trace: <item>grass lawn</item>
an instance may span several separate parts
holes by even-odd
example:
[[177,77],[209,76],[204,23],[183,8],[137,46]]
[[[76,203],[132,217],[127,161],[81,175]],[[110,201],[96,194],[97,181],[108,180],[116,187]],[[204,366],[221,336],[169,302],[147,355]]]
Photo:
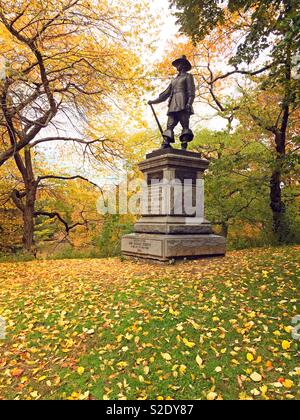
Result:
[[0,315],[8,322],[6,340],[0,341],[0,399],[300,399],[300,360],[299,341],[292,340],[292,318],[299,313],[300,246],[230,252],[225,259],[210,259],[165,266],[112,259],[96,260],[44,261],[0,264]]

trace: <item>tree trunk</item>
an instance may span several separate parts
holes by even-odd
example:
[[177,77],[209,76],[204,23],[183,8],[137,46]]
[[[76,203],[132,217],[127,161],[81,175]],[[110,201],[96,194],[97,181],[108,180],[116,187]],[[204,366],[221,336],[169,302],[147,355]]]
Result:
[[[279,243],[284,243],[289,233],[289,227],[285,216],[286,212],[286,208],[282,198],[282,190],[281,186],[283,167],[286,156],[286,142],[290,113],[290,104],[292,100],[293,93],[291,89],[292,71],[292,64],[291,41],[288,41],[286,48],[285,73],[285,94],[283,99],[281,127],[275,133],[276,157],[275,167],[272,174],[270,184],[270,205],[273,215],[273,231],[275,234]],[[291,2],[288,0],[286,7],[286,13],[288,14],[291,10]]]
[[26,194],[23,212],[23,222],[24,226],[23,237],[23,244],[25,251],[35,254],[34,230],[35,223],[34,220],[35,207],[37,190],[37,185],[35,181],[32,176],[32,179],[26,183],[25,191],[26,189]]
[[23,244],[24,250],[30,253],[35,251],[34,250],[34,207],[26,205],[24,209],[23,216]]
[[229,229],[229,227],[227,223],[223,222],[221,226],[222,230],[221,231],[221,235],[225,237],[226,238],[228,237]]
[[281,130],[277,132],[275,136],[276,152],[277,154],[275,164],[270,182],[270,206],[272,211],[273,221],[273,231],[279,243],[284,243],[289,232],[289,228],[287,224],[285,215],[286,213],[286,208],[282,198],[282,176],[283,166],[286,156],[286,134],[289,115],[289,108],[287,105],[284,110],[283,120]]
[[285,205],[282,200],[281,181],[281,174],[280,170],[276,169],[272,174],[270,185],[270,206],[272,211],[273,219],[273,231],[277,238],[280,243],[284,242],[285,236],[287,233],[287,229],[285,221]]
[[35,208],[38,185],[38,183],[35,179],[33,171],[31,153],[29,148],[26,148],[24,152],[24,162],[19,153],[15,153],[15,159],[17,166],[21,172],[24,183],[25,191],[13,190],[11,197],[17,208],[22,212],[23,222],[23,247],[26,252],[36,255],[36,251],[34,239],[35,215]]

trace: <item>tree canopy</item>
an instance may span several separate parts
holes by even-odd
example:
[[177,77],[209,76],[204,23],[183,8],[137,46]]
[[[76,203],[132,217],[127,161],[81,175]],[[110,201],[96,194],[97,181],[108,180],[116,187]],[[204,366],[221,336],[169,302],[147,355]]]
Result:
[[[287,149],[291,141],[296,146],[299,136],[299,127],[295,128],[294,119],[298,115],[300,103],[299,65],[300,41],[300,3],[294,0],[226,1],[171,0],[171,4],[179,9],[176,14],[182,31],[191,38],[195,45],[204,45],[207,50],[207,63],[204,70],[208,75],[203,77],[204,82],[216,108],[233,119],[240,106],[224,106],[217,96],[220,82],[238,75],[246,76],[254,89],[261,92],[268,91],[271,96],[277,96],[277,106],[274,112],[275,117],[268,121],[261,117],[264,113],[262,106],[259,112],[249,112],[254,122],[264,130],[272,134],[274,145],[274,159],[270,181],[270,205],[273,215],[273,228],[280,242],[288,235],[289,229],[285,216],[287,203],[283,201],[282,192],[283,175],[290,157]],[[216,47],[211,45],[213,38],[217,38],[219,43],[226,42],[226,38],[230,38],[232,42],[232,53],[226,57],[225,64],[230,65],[229,70],[224,72],[219,68],[215,76],[212,70],[211,63],[211,51]],[[239,81],[238,89],[242,88]],[[243,91],[243,97],[248,98]],[[206,41],[210,44],[207,48]],[[269,106],[273,107],[273,101]]]
[[[257,58],[263,51],[267,50],[272,46],[277,53],[283,48],[285,42],[289,42],[293,41],[295,48],[299,53],[300,45],[300,6],[298,0],[214,0],[210,1],[200,0],[170,0],[172,5],[177,7],[179,11],[176,14],[182,31],[191,37],[195,42],[203,40],[216,26],[223,25],[227,22],[235,29],[246,33],[246,37],[241,37],[237,53],[237,60],[250,62]],[[274,47],[274,41],[273,34],[278,38]]]

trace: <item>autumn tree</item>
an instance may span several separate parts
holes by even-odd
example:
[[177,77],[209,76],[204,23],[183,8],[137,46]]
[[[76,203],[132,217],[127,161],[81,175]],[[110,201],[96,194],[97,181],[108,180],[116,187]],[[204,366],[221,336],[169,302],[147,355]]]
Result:
[[0,151],[0,167],[12,157],[22,177],[23,187],[13,191],[11,197],[15,205],[22,212],[24,225],[24,248],[30,252],[34,246],[34,219],[41,216],[58,218],[65,225],[67,232],[70,228],[60,215],[40,210],[36,212],[36,203],[38,191],[44,181],[85,179],[79,175],[68,177],[55,174],[43,174],[39,176],[35,174],[33,156],[41,145],[52,142],[77,145],[85,154],[101,163],[120,155],[121,144],[118,138],[108,137],[101,130],[102,120],[106,120],[116,101],[130,108],[136,109],[137,88],[143,87],[142,68],[138,54],[137,42],[131,43],[130,38],[136,35],[140,22],[145,25],[145,19],[141,19],[143,2],[138,2],[129,9],[126,2],[107,2],[103,0],[92,2],[85,0],[48,0],[43,2],[23,0],[9,2],[0,1],[0,33],[1,55],[5,60],[6,66],[5,73],[0,82],[0,132],[1,136]]
[[13,161],[11,160],[2,168],[0,180],[0,253],[13,252],[21,249],[22,243],[22,218],[20,213],[11,200],[11,193],[15,188],[19,188],[22,184],[16,167]]
[[[262,76],[254,81],[260,90],[269,89],[280,93],[274,119],[267,124],[260,117],[260,112],[252,114],[253,121],[264,130],[272,135],[275,149],[273,167],[269,185],[270,191],[270,205],[273,216],[273,229],[280,242],[284,241],[289,228],[286,222],[286,205],[282,196],[282,184],[287,155],[287,143],[292,140],[287,138],[290,129],[291,117],[299,110],[299,74],[298,70],[300,47],[300,18],[300,6],[298,0],[225,1],[171,0],[171,4],[178,8],[177,18],[183,32],[190,36],[195,44],[200,43],[224,25],[232,29],[236,34],[236,49],[228,61],[231,68],[225,72],[220,71],[216,74],[209,74],[208,85],[213,96],[219,82],[237,75],[242,75],[251,77]],[[293,136],[292,142],[296,143],[299,133]],[[222,110],[223,105],[215,101],[217,106]]]
[[270,157],[271,152],[240,127],[235,133],[220,131],[201,130],[196,132],[193,150],[201,152],[202,156],[210,161],[210,167],[205,177],[206,205],[206,216],[215,225],[219,227],[223,236],[229,237],[231,241],[238,225],[239,239],[243,238],[245,226],[250,226],[257,230],[263,227],[269,232],[268,219],[266,208],[267,201],[266,197],[268,174],[266,163]]

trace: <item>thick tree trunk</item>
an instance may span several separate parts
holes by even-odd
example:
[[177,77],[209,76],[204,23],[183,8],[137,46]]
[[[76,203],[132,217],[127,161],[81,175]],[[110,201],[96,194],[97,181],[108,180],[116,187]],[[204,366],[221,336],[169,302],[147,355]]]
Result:
[[24,162],[19,153],[16,153],[15,158],[16,163],[22,175],[24,183],[25,191],[13,190],[11,197],[17,208],[22,212],[23,222],[23,247],[26,252],[36,255],[36,251],[34,239],[35,213],[35,208],[38,185],[38,183],[35,179],[33,171],[31,153],[28,147],[24,152]]
[[23,235],[23,242],[24,250],[30,253],[35,253],[34,230],[35,223],[34,220],[35,206],[36,200],[37,186],[36,181],[32,180],[26,185],[26,195],[23,212],[23,222],[24,226]]
[[272,211],[273,219],[273,231],[277,238],[280,243],[284,242],[287,233],[287,229],[285,221],[285,205],[282,200],[281,181],[281,174],[280,170],[275,170],[272,175],[270,183],[270,206]]
[[286,134],[287,126],[289,115],[289,109],[287,106],[284,111],[284,115],[281,130],[276,133],[275,137],[276,151],[277,155],[274,169],[271,177],[270,184],[270,206],[272,211],[273,221],[273,231],[279,243],[284,243],[289,232],[289,228],[286,222],[286,208],[284,202],[282,198],[282,174],[283,166],[286,155]]
[[[292,101],[293,93],[291,88],[292,72],[292,62],[291,41],[288,41],[286,48],[285,71],[285,93],[282,105],[282,119],[280,128],[275,132],[276,158],[275,167],[272,174],[270,184],[270,205],[273,215],[273,231],[275,234],[279,243],[285,243],[289,232],[289,227],[286,218],[286,208],[282,198],[282,190],[281,185],[282,179],[283,167],[286,156],[286,142],[290,113],[290,104]],[[286,1],[286,14],[290,13],[292,6],[290,1]]]
[[23,244],[24,250],[30,253],[34,252],[34,207],[30,206],[25,206],[25,208],[23,214]]
[[[289,231],[289,227],[287,224],[285,215],[286,211],[285,205],[282,199],[282,189],[281,187],[283,167],[286,156],[286,142],[288,126],[290,114],[290,107],[291,95],[292,95],[290,82],[291,82],[292,67],[291,62],[292,62],[291,47],[289,42],[286,48],[285,75],[286,84],[285,87],[285,95],[283,100],[281,125],[275,134],[276,155],[276,160],[275,167],[273,171],[270,183],[270,204],[273,214],[273,231],[278,239],[279,243],[285,243]],[[289,14],[291,7],[291,2],[287,2],[286,11]]]

